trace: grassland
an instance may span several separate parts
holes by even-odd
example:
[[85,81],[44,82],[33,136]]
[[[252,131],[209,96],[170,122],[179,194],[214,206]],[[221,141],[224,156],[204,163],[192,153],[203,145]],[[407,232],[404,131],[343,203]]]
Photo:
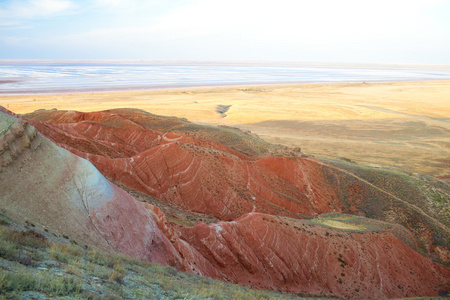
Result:
[[[408,172],[425,174],[435,177],[446,178],[450,176],[450,81],[418,81],[416,82],[308,84],[197,88],[187,89],[112,92],[104,93],[84,93],[60,95],[32,95],[0,96],[0,105],[20,114],[32,112],[37,109],[58,109],[91,111],[125,107],[138,108],[155,114],[185,118],[194,122],[239,127],[257,134],[268,142],[295,147],[301,147],[304,153],[322,157],[335,158],[344,157],[365,165],[394,167]],[[226,114],[220,113],[219,107],[227,107]]]

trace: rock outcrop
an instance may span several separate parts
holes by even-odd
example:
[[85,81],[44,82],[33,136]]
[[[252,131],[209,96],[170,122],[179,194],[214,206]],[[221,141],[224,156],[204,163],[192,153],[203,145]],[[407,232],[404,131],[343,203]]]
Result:
[[[281,290],[290,293],[329,297],[340,297],[348,299],[374,299],[408,297],[420,295],[435,295],[446,293],[449,287],[450,270],[431,261],[410,248],[403,241],[413,246],[415,240],[403,226],[348,215],[332,214],[308,221],[257,213],[246,214],[234,221],[209,224],[200,222],[191,227],[187,227],[171,224],[160,211],[147,204],[147,208],[156,213],[155,219],[162,232],[167,236],[185,262],[184,270],[203,275],[257,288]],[[395,227],[395,235],[385,229]],[[402,242],[397,236],[402,237]]]
[[[0,172],[0,203],[10,216],[44,226],[54,233],[109,251],[116,251],[149,261],[172,265],[181,270],[258,288],[282,290],[289,293],[357,299],[364,298],[390,298],[439,295],[449,291],[450,269],[436,263],[417,252],[421,241],[403,226],[358,216],[370,214],[382,220],[389,205],[401,203],[408,214],[420,215],[420,211],[363,181],[354,184],[357,178],[340,170],[291,154],[274,157],[262,155],[254,139],[245,140],[239,135],[233,141],[233,131],[218,134],[194,126],[195,130],[179,120],[158,118],[133,110],[118,110],[93,113],[42,111],[29,116],[39,132],[83,159],[57,146],[39,134],[24,120],[2,113],[0,137],[2,168]],[[223,221],[207,224],[202,222],[189,226],[168,220],[163,210],[154,205],[140,202],[106,179],[104,174],[128,188],[145,193],[191,215],[208,215]],[[376,197],[382,194],[382,209],[376,208],[373,213],[362,208],[364,196]],[[348,192],[357,184],[360,190]],[[356,215],[345,215],[341,212],[349,212]]]
[[2,167],[0,171],[0,204],[7,214],[16,219],[40,225],[60,236],[66,236],[81,243],[92,245],[106,251],[118,251],[144,260],[176,265],[174,250],[170,243],[157,227],[149,211],[145,209],[141,203],[110,182],[89,162],[57,146],[46,138],[38,134],[25,120],[15,117],[3,108],[0,112],[0,139],[1,149],[0,158]]
[[218,270],[223,278],[241,284],[266,289],[278,289],[298,294],[304,293],[324,296],[363,299],[397,298],[421,295],[436,295],[448,289],[450,270],[436,264],[414,251],[390,233],[374,227],[370,230],[349,230],[316,224],[305,221],[256,213],[249,213],[232,222],[223,222],[207,225],[201,222],[190,228],[181,228],[180,238],[190,244]]
[[139,110],[129,109],[117,109],[98,112],[85,113],[70,111],[37,111],[26,116],[39,131],[62,147],[90,161],[106,176],[130,188],[161,200],[176,207],[180,210],[205,214],[220,220],[231,221],[247,213],[256,212],[295,218],[308,218],[331,212],[344,212],[400,224],[411,230],[422,246],[418,250],[441,263],[449,263],[450,249],[450,230],[438,220],[436,215],[430,215],[431,202],[424,201],[422,208],[417,207],[415,200],[407,195],[402,199],[344,170],[304,157],[301,153],[266,143],[237,129],[231,128],[218,128],[196,125],[180,119],[159,117]]
[[128,187],[177,206],[182,209],[207,214],[222,220],[233,220],[246,213],[255,211],[298,218],[306,216],[314,216],[322,213],[342,211],[335,192],[325,184],[318,165],[307,160],[293,157],[249,157],[220,143],[195,136],[186,132],[174,131],[164,133],[149,129],[144,129],[134,121],[122,116],[124,127],[131,127],[130,122],[135,125],[134,129],[113,128],[110,121],[100,124],[96,122],[110,118],[118,125],[121,115],[110,112],[84,114],[69,112],[65,115],[57,111],[57,116],[47,117],[52,121],[62,122],[83,121],[72,123],[53,123],[32,122],[42,133],[63,147],[90,161],[105,175],[124,184]]

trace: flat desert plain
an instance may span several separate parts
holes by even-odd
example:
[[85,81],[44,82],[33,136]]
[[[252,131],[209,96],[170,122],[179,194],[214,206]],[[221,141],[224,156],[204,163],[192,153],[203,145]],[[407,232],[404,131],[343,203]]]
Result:
[[[39,109],[51,109],[87,111],[93,111],[127,107],[141,109],[154,114],[186,118],[191,121],[206,124],[235,126],[252,132],[269,142],[300,147],[304,153],[320,158],[346,158],[363,165],[399,169],[412,173],[420,173],[442,178],[450,178],[450,81],[413,81],[415,82],[300,84],[189,88],[166,90],[132,91],[35,95],[0,95],[0,104],[16,113],[23,114]],[[230,106],[224,114],[217,113],[219,105]]]

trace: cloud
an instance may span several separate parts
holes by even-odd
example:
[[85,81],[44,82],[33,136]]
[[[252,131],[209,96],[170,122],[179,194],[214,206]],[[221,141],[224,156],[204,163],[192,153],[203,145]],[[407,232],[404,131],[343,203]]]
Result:
[[[216,1],[212,0],[17,0],[0,1],[0,26],[4,26],[0,34],[0,42],[18,48],[38,45],[43,49],[58,49],[63,53],[79,50],[100,57],[119,53],[123,56],[150,57],[155,53],[162,57],[192,57],[196,58],[219,57],[231,57],[270,58],[315,59],[327,59],[330,55],[348,57],[362,53],[376,57],[381,53],[402,52],[418,49],[423,46],[448,49],[448,34],[450,29],[445,13],[450,6],[446,0],[339,0],[243,0]],[[22,30],[27,27],[32,29]]]
[[24,1],[14,0],[13,1],[3,2],[0,5],[0,25],[15,25],[31,19],[45,18],[69,12],[76,7],[71,1],[67,0],[28,0]]
[[[172,1],[153,0],[144,2],[137,0],[94,0],[87,9],[94,8],[98,12],[107,12],[110,21],[102,22],[100,26],[81,31],[68,33],[63,36],[53,39],[68,44],[81,44],[96,45],[102,43],[106,45],[122,44],[139,45],[152,45],[156,43],[170,43],[177,40],[184,42],[190,39],[204,39],[204,44],[214,40],[230,44],[250,44],[254,42],[260,45],[277,44],[288,47],[321,46],[352,42],[364,43],[370,41],[394,39],[400,36],[405,37],[421,30],[420,15],[425,8],[436,4],[440,0],[385,0],[371,1],[349,0],[333,1],[327,0],[280,0],[276,2],[267,0],[239,0],[217,1],[206,0]],[[48,0],[46,1],[67,2],[60,0]]]

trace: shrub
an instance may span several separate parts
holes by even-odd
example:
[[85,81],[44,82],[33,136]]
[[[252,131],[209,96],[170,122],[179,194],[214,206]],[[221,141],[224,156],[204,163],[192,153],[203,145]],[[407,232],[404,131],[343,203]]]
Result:
[[114,282],[122,283],[126,273],[126,270],[122,267],[121,263],[118,262],[114,265],[113,270],[108,279],[109,282]]
[[91,262],[102,266],[106,266],[110,268],[114,267],[115,264],[117,260],[112,256],[101,252],[95,249],[87,252],[84,256],[85,259]]
[[5,209],[1,209],[0,212],[0,225],[5,226],[9,226],[10,221],[8,217],[4,214],[6,213]]
[[2,257],[6,259],[10,259],[13,257],[15,257],[17,251],[16,250],[15,244],[9,241],[3,240],[3,238],[0,242],[0,257]]
[[31,230],[24,231],[19,231],[12,229],[11,229],[6,233],[5,238],[6,240],[19,244],[23,246],[26,246],[34,248],[46,248],[48,245],[46,238],[42,235]]
[[69,264],[66,269],[66,273],[78,276],[81,276],[82,274],[81,270],[79,268],[72,264]]
[[9,225],[9,221],[8,221],[7,217],[3,216],[5,215],[0,215],[0,225],[4,226],[8,226]]
[[72,257],[72,255],[69,250],[68,247],[62,245],[56,244],[52,244],[48,250],[50,257],[53,259],[63,263],[68,263],[69,261]]
[[115,281],[119,283],[122,283],[125,276],[124,274],[119,271],[114,269],[112,273],[110,275],[108,279],[109,282],[113,282]]
[[45,244],[45,246],[47,241],[43,242],[40,237],[37,237],[32,234],[20,232],[10,228],[2,228],[0,231],[0,257],[11,261],[15,261],[26,266],[35,265],[37,260],[38,261],[42,259],[42,255],[38,250],[34,249],[41,246]]
[[5,272],[0,275],[0,289],[3,293],[7,292],[30,291],[39,291],[54,296],[62,296],[81,292],[81,281],[77,278],[73,278],[57,277],[48,273],[38,272],[37,274],[28,272],[18,273]]

